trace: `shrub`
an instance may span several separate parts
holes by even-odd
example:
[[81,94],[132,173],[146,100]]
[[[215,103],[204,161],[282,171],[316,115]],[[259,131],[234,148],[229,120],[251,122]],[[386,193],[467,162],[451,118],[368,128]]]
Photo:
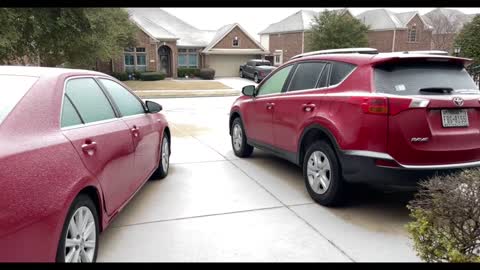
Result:
[[136,80],[140,80],[141,74],[143,72],[138,71],[134,71],[133,74],[133,75]]
[[150,81],[163,80],[165,78],[165,74],[157,72],[145,72],[140,74],[140,79],[144,81]]
[[211,80],[214,79],[215,74],[215,70],[210,68],[202,68],[204,69],[200,69],[198,76],[203,79]]
[[411,212],[410,216],[415,219],[406,226],[414,242],[415,248],[419,256],[427,262],[480,262],[480,169],[470,169],[455,174],[439,175],[420,183],[420,189],[408,206]]
[[117,79],[121,81],[125,81],[129,80],[129,74],[126,72],[117,72],[110,74]]
[[187,74],[189,77],[198,76],[200,70],[196,68],[184,68],[182,67],[177,69],[177,73],[178,77],[185,77]]

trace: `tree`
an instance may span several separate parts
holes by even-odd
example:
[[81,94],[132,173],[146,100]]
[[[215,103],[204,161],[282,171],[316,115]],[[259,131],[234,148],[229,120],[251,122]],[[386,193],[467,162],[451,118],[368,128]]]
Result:
[[349,14],[346,10],[336,11],[330,11],[326,10],[314,17],[314,21],[311,28],[311,36],[309,50],[318,50],[342,48],[363,47],[368,46],[367,32],[369,28],[359,20]]
[[[63,65],[81,68],[91,68],[97,60],[106,60],[117,57],[121,54],[124,48],[133,45],[135,41],[135,27],[128,18],[128,14],[125,10],[118,8],[23,8],[19,9],[11,8],[0,10],[0,22],[8,22],[0,24],[2,36],[0,40],[0,60],[5,63],[26,57],[32,61],[38,60],[41,66],[54,66]],[[3,38],[4,34],[13,38]]]
[[470,23],[465,24],[455,40],[455,45],[461,48],[461,55],[467,57],[472,58],[474,61],[473,66],[476,66],[480,64],[480,15],[476,15]]

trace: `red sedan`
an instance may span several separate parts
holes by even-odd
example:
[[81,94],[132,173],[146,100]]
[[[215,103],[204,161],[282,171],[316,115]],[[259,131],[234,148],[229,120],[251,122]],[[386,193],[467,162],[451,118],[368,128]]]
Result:
[[170,149],[170,131],[165,117],[158,112],[163,108],[158,104],[150,101],[143,102],[124,85],[115,79],[105,74],[91,71],[51,68],[1,66],[0,74],[0,262],[14,262],[23,261],[92,262],[96,260],[99,235],[152,175],[156,179],[163,178],[168,174]]

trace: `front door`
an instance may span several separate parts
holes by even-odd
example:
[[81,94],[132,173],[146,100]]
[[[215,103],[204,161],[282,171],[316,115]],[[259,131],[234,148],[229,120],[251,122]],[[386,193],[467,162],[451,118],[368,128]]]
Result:
[[253,101],[253,105],[244,112],[247,113],[247,118],[249,122],[246,131],[250,138],[265,144],[274,145],[273,132],[273,114],[275,110],[276,100],[281,94],[288,76],[293,65],[289,65],[275,71],[275,73],[262,83],[259,87],[256,96]]
[[109,79],[100,78],[99,80],[113,100],[119,111],[121,118],[127,125],[132,132],[132,137],[135,150],[135,156],[134,169],[135,181],[130,186],[129,190],[133,193],[144,183],[154,170],[158,164],[161,140],[159,131],[154,128],[156,121],[151,114],[147,114],[141,101],[128,90],[121,85]]
[[166,76],[170,77],[172,76],[171,71],[171,51],[169,47],[164,45],[165,46],[161,46],[158,51],[159,57],[159,71],[162,73],[166,74]]

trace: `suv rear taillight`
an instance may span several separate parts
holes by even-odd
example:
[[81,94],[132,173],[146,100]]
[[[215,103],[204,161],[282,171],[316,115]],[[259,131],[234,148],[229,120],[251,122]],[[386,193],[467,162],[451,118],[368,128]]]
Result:
[[429,100],[414,98],[377,97],[351,97],[352,100],[359,103],[364,113],[372,114],[389,115],[395,115],[405,110],[413,108],[424,108],[428,106]]

